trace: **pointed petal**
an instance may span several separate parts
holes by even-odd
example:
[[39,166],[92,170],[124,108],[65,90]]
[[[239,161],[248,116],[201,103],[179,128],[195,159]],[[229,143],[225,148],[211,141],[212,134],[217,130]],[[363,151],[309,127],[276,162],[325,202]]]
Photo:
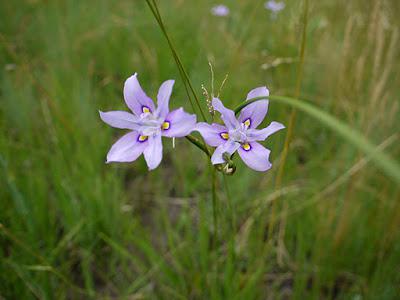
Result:
[[168,114],[169,110],[169,102],[173,87],[175,81],[173,80],[167,80],[160,86],[157,97],[158,105],[156,112],[156,115],[163,118]]
[[100,117],[104,122],[113,127],[121,129],[126,129],[137,130],[140,126],[138,123],[138,117],[130,113],[123,111],[113,111],[105,112],[99,111]]
[[269,91],[266,86],[262,86],[254,89],[249,92],[246,99],[247,100],[258,97],[264,97],[262,96],[268,97],[269,95]]
[[260,144],[256,142],[249,142],[250,150],[246,150],[242,147],[239,148],[238,152],[240,156],[246,165],[254,170],[259,171],[266,171],[271,168],[271,164],[269,160],[270,150],[266,148]]
[[183,108],[180,108],[170,112],[166,117],[164,122],[168,122],[168,128],[162,129],[162,135],[169,137],[183,137],[191,133],[194,129],[196,125],[196,115],[190,114],[184,111]]
[[144,107],[148,109],[153,113],[155,109],[152,99],[148,97],[141,87],[138,81],[137,77],[137,73],[136,73],[130,77],[125,81],[124,90],[124,98],[127,105],[131,110],[134,113],[139,116],[144,112],[143,109]]
[[266,115],[268,108],[268,101],[266,100],[259,100],[248,105],[242,109],[238,119],[240,123],[247,122],[249,124],[248,128],[256,128],[264,119]]
[[196,125],[195,130],[199,132],[202,136],[207,144],[211,146],[216,147],[226,142],[226,138],[225,140],[221,135],[221,133],[227,133],[228,129],[224,126],[219,124],[214,123],[210,125],[210,124],[202,122],[201,122]]
[[247,135],[248,141],[263,141],[271,135],[276,132],[286,127],[282,124],[278,122],[273,121],[269,126],[265,128],[260,130],[254,129],[250,129],[247,131]]
[[228,141],[221,145],[217,147],[213,154],[211,158],[212,164],[220,164],[225,162],[224,157],[223,159],[223,154],[227,152],[230,156],[231,155],[240,147],[240,144],[236,142],[229,140]]
[[223,104],[220,99],[216,98],[215,97],[212,101],[213,106],[216,111],[220,112],[221,116],[221,118],[224,122],[227,128],[230,129],[235,129],[239,124],[235,116],[235,112],[231,110],[226,108]]
[[152,170],[158,167],[162,159],[162,151],[163,147],[162,146],[161,136],[162,135],[158,134],[157,135],[149,136],[148,141],[148,145],[144,151],[144,157],[148,166],[149,170]]
[[142,143],[138,141],[138,137],[140,133],[133,131],[128,133],[123,136],[115,143],[113,145],[107,155],[107,163],[114,162],[131,162],[137,159],[143,152],[147,145],[147,141]]

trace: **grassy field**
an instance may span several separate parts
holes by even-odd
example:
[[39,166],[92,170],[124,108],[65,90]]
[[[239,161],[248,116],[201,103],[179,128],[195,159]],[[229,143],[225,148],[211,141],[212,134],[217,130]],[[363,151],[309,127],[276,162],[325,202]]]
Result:
[[[293,115],[293,135],[286,161],[282,166],[286,129],[272,136],[265,145],[271,149],[272,169],[264,174],[252,171],[236,158],[237,170],[233,176],[217,176],[217,233],[214,229],[210,171],[205,155],[183,138],[178,140],[174,149],[170,140],[164,140],[164,157],[160,167],[149,173],[143,158],[128,164],[104,164],[107,151],[122,132],[101,122],[97,110],[126,110],[121,89],[126,78],[137,71],[144,90],[154,98],[163,80],[176,78],[171,106],[193,112],[172,54],[160,28],[145,1],[67,0],[16,0],[0,2],[0,299],[392,299],[400,299],[400,188],[399,175],[400,35],[400,2],[396,0],[310,0],[306,19],[304,1],[287,0],[285,9],[274,17],[263,7],[264,1],[223,1],[231,9],[228,17],[215,17],[209,12],[215,1],[164,0],[157,1],[165,25],[204,109],[206,105],[201,86],[211,89],[210,61],[214,68],[216,88],[229,75],[220,97],[228,107],[236,107],[251,89],[266,84],[272,94],[305,99],[321,112],[315,116],[280,101],[271,100],[265,125],[274,119],[288,126]],[[301,73],[301,40],[306,22],[304,69]],[[321,116],[326,114],[344,126],[344,134],[335,122],[330,128]],[[366,151],[365,142],[377,152]]]

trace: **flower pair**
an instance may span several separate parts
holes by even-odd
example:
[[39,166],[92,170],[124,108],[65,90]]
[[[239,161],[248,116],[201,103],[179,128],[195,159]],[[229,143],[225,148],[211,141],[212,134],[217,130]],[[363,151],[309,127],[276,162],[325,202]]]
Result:
[[[196,123],[196,116],[187,113],[181,108],[169,112],[169,101],[174,83],[173,79],[165,81],[159,89],[157,97],[157,107],[142,89],[137,79],[136,73],[126,80],[124,87],[124,98],[127,105],[134,114],[123,111],[100,112],[101,119],[112,127],[132,130],[120,138],[111,148],[107,155],[107,162],[130,162],[136,160],[142,153],[150,170],[155,169],[160,163],[162,159],[162,136],[171,138],[188,136],[194,129],[201,134],[208,145],[216,148],[211,158],[213,164],[222,164],[226,162],[226,156],[230,156],[237,151],[244,162],[251,168],[257,171],[267,171],[271,166],[269,159],[270,151],[257,142],[265,140],[268,136],[284,127],[281,123],[273,122],[266,128],[259,130],[255,129],[263,120],[267,112],[268,106],[268,100],[264,99],[251,103],[243,108],[237,119],[233,111],[226,108],[219,99],[215,98],[212,101],[213,108],[220,113],[225,126],[218,124]],[[253,90],[248,94],[247,99],[258,97],[266,97],[270,94],[265,86]]]

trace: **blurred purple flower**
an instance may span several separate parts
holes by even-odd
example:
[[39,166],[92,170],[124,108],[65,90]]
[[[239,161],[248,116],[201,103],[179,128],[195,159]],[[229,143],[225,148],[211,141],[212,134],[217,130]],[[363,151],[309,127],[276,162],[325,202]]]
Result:
[[218,16],[225,16],[229,15],[230,11],[228,7],[224,5],[220,4],[221,5],[217,5],[213,7],[212,6],[211,12],[213,15]]
[[273,13],[277,13],[285,8],[285,3],[283,2],[278,2],[273,0],[269,0],[271,1],[268,1],[264,4],[265,8],[273,12]]
[[[266,128],[259,130],[255,128],[262,122],[266,115],[268,108],[268,99],[260,100],[252,103],[243,108],[238,118],[235,117],[234,111],[226,108],[218,98],[214,98],[212,102],[214,109],[220,113],[225,126],[217,124],[198,123],[195,130],[200,132],[207,144],[214,147],[217,147],[211,158],[212,164],[221,164],[225,162],[224,156],[226,152],[230,156],[237,150],[242,160],[251,168],[257,171],[266,171],[271,168],[271,164],[269,160],[270,151],[256,141],[263,141],[272,134],[284,128],[284,125],[277,122],[273,122]],[[269,90],[265,87],[259,87],[249,92],[246,100],[257,97],[269,96]]]
[[130,132],[121,137],[111,148],[107,155],[107,163],[114,162],[131,162],[135,160],[143,153],[148,166],[150,170],[155,169],[160,163],[162,159],[162,144],[161,137],[184,137],[194,130],[196,122],[196,116],[187,113],[181,108],[169,112],[169,101],[174,83],[174,80],[167,80],[160,86],[157,97],[158,107],[156,108],[152,99],[148,97],[141,87],[137,79],[137,73],[136,73],[127,79],[124,86],[124,97],[126,104],[133,114],[125,111],[120,111],[100,112],[100,117],[104,122],[113,127],[123,129],[129,129]]

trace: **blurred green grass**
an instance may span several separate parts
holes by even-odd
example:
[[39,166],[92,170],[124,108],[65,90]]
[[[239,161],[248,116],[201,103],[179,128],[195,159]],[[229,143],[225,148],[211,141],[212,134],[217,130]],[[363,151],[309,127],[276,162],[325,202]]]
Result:
[[[298,113],[294,134],[281,188],[275,191],[274,184],[285,132],[272,136],[266,144],[272,151],[273,170],[265,174],[255,173],[239,162],[236,174],[227,179],[229,195],[225,192],[223,179],[219,183],[219,248],[211,246],[212,216],[208,168],[200,152],[184,140],[178,140],[175,150],[166,142],[162,166],[149,174],[142,158],[132,164],[104,165],[105,156],[112,143],[123,132],[106,127],[98,118],[98,110],[125,109],[122,99],[123,81],[136,71],[144,88],[154,98],[161,81],[171,78],[177,79],[171,106],[190,108],[169,48],[144,1],[17,1],[0,2],[0,179],[0,296],[6,299],[125,299],[353,299],[398,299],[400,282],[400,187],[373,166],[364,154],[306,115]],[[305,63],[301,98],[311,99],[315,105],[363,133],[365,137],[395,159],[399,157],[399,8],[399,1],[310,1]],[[301,1],[286,1],[286,8],[274,20],[263,7],[263,1],[226,1],[232,12],[228,18],[212,17],[210,9],[214,1],[160,1],[161,13],[197,92],[201,96],[201,83],[210,88],[209,60],[213,63],[218,84],[228,72],[229,77],[221,96],[225,103],[233,107],[240,103],[251,88],[266,84],[273,95],[294,95],[301,27]],[[289,109],[271,101],[267,121],[276,120],[287,124]],[[267,227],[271,216],[271,205],[275,200],[279,227],[269,236]]]

